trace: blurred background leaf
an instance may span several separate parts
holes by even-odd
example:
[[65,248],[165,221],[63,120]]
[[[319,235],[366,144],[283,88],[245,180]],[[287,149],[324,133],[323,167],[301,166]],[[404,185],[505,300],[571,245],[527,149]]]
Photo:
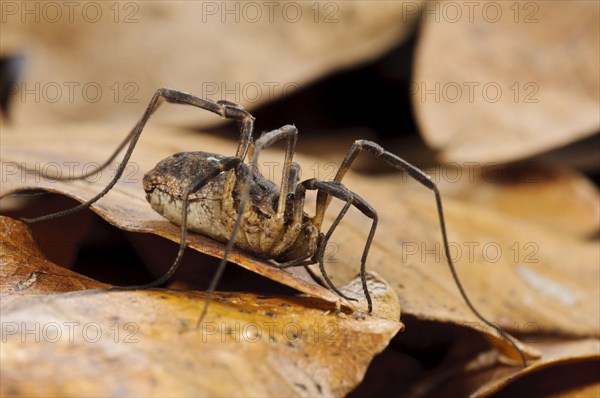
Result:
[[[444,160],[466,162],[504,162],[522,159],[597,133],[600,122],[600,87],[598,50],[600,46],[599,3],[584,1],[540,1],[472,3],[469,15],[454,14],[465,10],[458,3],[441,1],[426,4],[415,62],[413,105],[425,140],[434,148],[440,149]],[[427,10],[439,10],[447,18],[436,18],[440,13],[427,14]]]
[[[598,271],[600,138],[599,39],[598,2],[582,1],[475,2],[395,1],[249,2],[76,2],[71,10],[61,3],[3,2],[0,29],[0,87],[2,160],[40,162],[40,169],[55,161],[64,172],[73,159],[81,166],[104,155],[132,127],[157,87],[168,86],[214,99],[223,98],[243,104],[257,117],[255,134],[294,122],[300,130],[299,153],[307,155],[303,177],[331,178],[348,147],[357,138],[373,139],[429,172],[440,187],[447,208],[450,239],[465,251],[465,245],[497,243],[504,256],[493,264],[482,252],[475,260],[459,261],[459,273],[478,308],[530,344],[558,335],[557,349],[567,357],[579,341],[598,341]],[[494,355],[488,361],[490,373],[471,382],[446,384],[444,374],[466,381],[471,374],[467,366],[489,350],[482,333],[463,323],[472,317],[458,298],[443,262],[426,253],[440,240],[431,194],[402,176],[350,173],[347,183],[376,207],[382,220],[368,267],[382,273],[399,294],[407,327],[373,363],[355,396],[378,395],[422,396],[436,390],[462,397],[498,384],[496,394],[525,392],[540,380],[556,379],[556,372],[570,375],[570,391],[589,391],[589,380],[575,374],[593,374],[597,354],[580,366],[553,360],[546,346],[537,347],[552,369],[522,374],[523,382],[503,383],[504,377],[520,370],[502,367]],[[172,261],[177,245],[161,238],[123,232],[88,212],[73,218],[34,225],[34,239],[51,259],[82,274],[116,284],[132,284],[151,279]],[[142,138],[134,163],[148,167],[178,150],[210,150],[215,141],[209,135],[220,135],[234,145],[239,133],[231,123],[189,107],[170,106],[156,112],[150,129],[166,135],[160,140]],[[358,255],[353,248],[361,240],[366,221],[351,212],[337,240],[351,247],[332,254],[344,262],[328,264],[336,281],[348,281],[355,276]],[[59,195],[3,198],[2,214],[47,213],[75,204]],[[236,267],[229,267],[222,285],[225,290],[291,294],[289,289]],[[215,261],[189,249],[186,263],[172,286],[205,289]],[[137,202],[116,190],[108,201],[127,224],[138,223],[128,203],[163,222],[153,232],[173,238],[177,229],[152,213],[143,200],[140,185],[129,184],[140,196]],[[357,171],[383,173],[390,170],[365,155],[354,164]],[[278,183],[279,152],[272,150],[264,159],[273,163],[263,170]],[[2,165],[3,192],[14,170]],[[188,134],[156,126],[191,126]],[[79,200],[100,187],[82,185]],[[548,382],[548,394],[567,391]],[[411,244],[416,244],[420,253],[406,257]],[[30,271],[23,280],[34,280]]]
[[[160,1],[110,3],[84,2],[73,4],[70,19],[67,7],[59,4],[54,7],[38,3],[30,5],[33,15],[27,15],[23,4],[8,2],[3,6],[2,55],[21,54],[27,59],[22,81],[13,88],[19,88],[18,96],[24,99],[14,109],[14,122],[22,124],[32,121],[29,115],[36,113],[35,123],[50,123],[58,121],[131,121],[138,117],[156,89],[166,86],[216,100],[226,99],[250,108],[291,93],[323,76],[343,68],[369,61],[379,56],[407,37],[415,26],[420,2],[409,1],[297,2],[278,1],[265,3],[195,1],[184,3]],[[214,122],[215,117],[203,112],[188,112],[184,109],[176,109],[163,117],[170,123],[191,124]],[[413,10],[409,16],[402,11],[406,8]],[[54,11],[62,14],[53,21]],[[40,96],[27,94],[28,90]]]

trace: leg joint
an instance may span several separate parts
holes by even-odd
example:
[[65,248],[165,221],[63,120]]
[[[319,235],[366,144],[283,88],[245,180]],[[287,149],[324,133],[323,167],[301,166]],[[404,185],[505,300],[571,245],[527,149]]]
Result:
[[361,150],[366,150],[372,154],[376,156],[379,156],[386,152],[383,147],[382,147],[378,144],[372,141],[366,140],[358,140],[353,144],[356,146]]

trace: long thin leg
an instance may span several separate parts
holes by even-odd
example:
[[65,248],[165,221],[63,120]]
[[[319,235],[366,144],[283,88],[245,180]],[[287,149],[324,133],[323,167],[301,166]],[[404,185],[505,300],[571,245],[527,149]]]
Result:
[[263,134],[260,138],[256,140],[252,156],[251,166],[254,171],[258,168],[257,160],[261,150],[284,138],[286,139],[286,147],[280,188],[280,192],[277,209],[277,216],[282,217],[285,211],[288,196],[293,190],[298,177],[299,170],[299,166],[292,161],[296,146],[298,132],[294,125],[287,125],[275,130]]
[[[292,167],[290,171],[290,176],[288,182],[288,199],[285,217],[286,222],[298,225],[302,222],[306,191],[305,187],[298,183],[300,168],[298,164],[292,162]],[[305,255],[288,261],[284,263],[279,263],[274,266],[280,269],[285,269],[295,267],[303,266],[314,281],[326,288],[325,284],[308,266],[318,262],[316,252],[318,249],[318,243],[314,249],[315,253],[310,250]],[[319,241],[324,237],[320,232]]]
[[326,288],[327,287],[325,282],[307,265],[311,265],[309,264],[308,264],[303,265],[303,266],[309,275],[313,280],[315,282],[319,285]]
[[[396,168],[404,171],[420,183],[434,192],[441,231],[443,244],[447,262],[456,285],[463,299],[474,315],[487,325],[494,329],[519,352],[524,367],[527,366],[526,358],[523,352],[509,336],[506,332],[486,319],[474,306],[467,295],[460,281],[455,267],[450,254],[440,192],[437,186],[428,175],[418,168],[392,153],[383,149],[381,146],[373,142],[365,140],[359,140],[354,142],[344,159],[334,179],[337,182],[341,181],[344,176],[359,153],[364,150],[373,156],[382,159],[388,164]],[[325,211],[331,199],[328,192],[324,191],[319,191],[317,198],[317,211],[313,220],[317,226],[320,226],[323,220]]]
[[[258,162],[258,158],[262,150],[267,147],[282,139],[287,139],[286,154],[286,163],[284,166],[284,174],[289,177],[292,167],[291,156],[292,158],[298,132],[295,126],[287,125],[275,130],[264,134],[254,142],[254,148],[250,165],[250,169],[244,183],[236,220],[232,229],[231,236],[225,247],[224,254],[220,262],[209,286],[207,295],[203,309],[197,323],[198,329],[205,316],[215,288],[223,273],[227,262],[228,255],[232,250],[236,240],[244,214],[249,195],[251,184],[255,174]],[[283,216],[285,211],[285,199],[281,208],[281,214],[279,211],[279,206],[281,206],[281,197],[278,207],[278,215]],[[281,185],[281,193],[285,192],[288,188],[289,184],[284,180]]]
[[[35,218],[23,218],[22,221],[29,223],[37,222],[56,218],[77,212],[83,209],[88,208],[110,191],[122,175],[131,156],[137,142],[148,120],[161,103],[163,99],[173,103],[178,103],[192,105],[215,113],[223,117],[235,119],[239,121],[242,127],[240,143],[235,156],[243,160],[246,155],[250,144],[253,127],[254,118],[247,112],[241,108],[228,102],[215,102],[185,93],[165,88],[160,88],[155,93],[144,113],[140,120],[111,157],[113,159],[129,140],[129,145],[122,161],[119,165],[114,177],[104,189],[98,194],[84,203],[70,209]],[[109,163],[105,162],[103,168]]]
[[[278,265],[277,268],[284,269],[301,266],[304,266],[313,280],[317,281],[316,276],[307,266],[319,262],[319,268],[327,286],[340,296],[348,300],[355,301],[358,300],[347,296],[343,293],[333,284],[326,271],[324,265],[324,254],[327,243],[328,242],[322,243],[326,237],[328,241],[331,234],[352,203],[349,199],[336,219],[333,225],[325,236],[322,235],[316,252],[314,256],[305,256],[307,257],[297,259]],[[309,261],[306,259],[312,257]]]
[[97,168],[89,171],[78,176],[64,176],[54,177],[44,173],[38,173],[38,171],[34,169],[30,169],[21,165],[17,164],[18,168],[26,172],[37,173],[41,176],[55,181],[69,181],[82,180],[103,170],[110,165],[121,151],[125,148],[127,144],[133,137],[136,130],[133,128],[127,136],[119,145],[107,160],[101,165]]
[[374,237],[378,222],[378,216],[376,210],[368,204],[365,200],[355,193],[346,188],[343,184],[335,181],[321,181],[314,179],[310,179],[300,184],[308,189],[324,192],[330,195],[346,202],[342,209],[319,244],[318,257],[321,271],[323,276],[330,287],[340,294],[338,290],[334,287],[325,271],[324,264],[324,252],[330,238],[351,205],[355,206],[361,212],[372,220],[372,224],[370,230],[363,252],[361,259],[361,270],[360,272],[362,285],[368,305],[368,312],[372,313],[372,300],[369,293],[366,278],[366,262],[371,245]]
[[175,260],[167,272],[158,279],[150,283],[136,286],[116,287],[111,288],[110,290],[136,290],[152,288],[163,284],[170,279],[180,265],[186,245],[187,237],[187,216],[189,204],[189,198],[190,194],[195,192],[203,187],[207,183],[215,177],[225,171],[233,169],[241,163],[241,159],[234,157],[229,157],[221,160],[217,163],[211,163],[212,168],[201,178],[196,180],[187,188],[183,194],[181,230],[180,243],[178,252]]
[[[347,296],[338,289],[333,283],[326,272],[324,265],[324,252],[328,241],[323,242],[326,236],[320,233],[318,243],[314,253],[309,252],[306,256],[297,258],[275,266],[279,269],[284,269],[302,266],[308,271],[313,280],[319,282],[316,276],[308,266],[312,264],[319,263],[319,268],[327,286],[340,296],[348,300],[357,301],[356,299]],[[308,180],[296,186],[295,197],[296,202],[294,210],[295,222],[299,222],[303,209],[305,198],[307,187],[311,182]],[[327,235],[327,241],[341,219],[345,214],[352,203],[351,199],[346,202],[344,207],[330,228]]]

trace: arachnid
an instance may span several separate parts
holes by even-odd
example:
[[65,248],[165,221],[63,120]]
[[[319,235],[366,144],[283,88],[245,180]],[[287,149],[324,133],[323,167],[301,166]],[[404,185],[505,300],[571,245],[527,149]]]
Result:
[[[299,182],[299,166],[293,161],[298,131],[294,126],[288,125],[266,133],[254,141],[252,137],[254,118],[237,104],[226,101],[213,101],[166,88],[157,90],[140,120],[112,155],[100,168],[107,167],[128,144],[125,155],[110,183],[98,194],[86,202],[67,210],[23,221],[35,222],[54,218],[73,213],[90,206],[110,191],[122,175],[147,121],[163,100],[195,106],[237,121],[241,132],[239,144],[234,156],[199,152],[178,153],[159,162],[156,167],[144,175],[143,184],[147,199],[154,209],[172,222],[181,226],[181,239],[177,257],[167,273],[153,283],[127,288],[139,289],[159,286],[171,277],[181,261],[186,244],[187,230],[197,232],[226,243],[224,255],[209,288],[209,295],[199,321],[204,317],[212,293],[224,269],[228,255],[235,246],[260,258],[274,260],[281,269],[318,263],[323,278],[329,287],[342,297],[352,300],[337,289],[328,276],[324,266],[324,254],[327,243],[349,208],[354,206],[371,220],[371,228],[362,253],[360,268],[363,290],[371,313],[373,304],[367,286],[365,273],[368,253],[375,234],[378,220],[377,212],[361,197],[344,186],[342,180],[359,153],[364,151],[403,171],[434,192],[446,257],[454,279],[465,302],[477,317],[494,328],[519,351],[524,362],[524,355],[506,333],[485,319],[472,305],[460,283],[450,256],[440,194],[436,185],[427,174],[372,141],[357,140],[346,154],[333,181],[310,179]],[[261,150],[283,139],[286,145],[281,188],[263,176],[256,170]],[[346,203],[326,233],[321,232],[324,217],[330,201],[334,197]],[[317,190],[316,214],[311,217],[303,212],[306,190]],[[98,170],[76,177],[84,178]]]

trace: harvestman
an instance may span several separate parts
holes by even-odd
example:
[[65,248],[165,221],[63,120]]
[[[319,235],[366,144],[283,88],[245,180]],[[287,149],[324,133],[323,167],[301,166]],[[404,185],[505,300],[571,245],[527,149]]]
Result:
[[[501,329],[483,317],[472,304],[460,282],[450,255],[440,193],[435,183],[424,172],[373,142],[364,140],[355,141],[346,155],[333,181],[309,179],[299,183],[299,165],[293,162],[298,131],[294,126],[288,125],[264,134],[254,142],[252,140],[254,117],[237,104],[227,101],[213,101],[166,88],[159,88],[154,95],[140,120],[107,161],[97,169],[77,177],[57,178],[64,180],[83,179],[107,167],[129,143],[127,150],[113,178],[103,190],[88,201],[70,209],[35,218],[22,219],[28,223],[43,221],[74,213],[89,207],[110,191],[122,175],[147,121],[163,101],[192,105],[238,122],[241,131],[240,140],[235,156],[226,156],[204,152],[186,152],[176,154],[159,162],[154,169],[145,174],[143,181],[146,197],[154,210],[181,227],[180,245],[176,258],[170,268],[163,276],[152,283],[115,289],[145,289],[162,285],[171,277],[180,264],[186,245],[187,229],[226,243],[224,254],[208,289],[208,295],[198,323],[204,318],[213,292],[224,270],[229,254],[235,246],[262,259],[277,261],[276,267],[281,269],[303,266],[310,272],[308,265],[318,263],[323,278],[329,287],[339,295],[350,300],[356,300],[345,295],[332,283],[324,267],[324,252],[330,238],[351,205],[372,220],[370,231],[362,254],[360,275],[370,314],[373,305],[366,282],[366,260],[378,222],[377,212],[361,197],[344,186],[341,181],[359,153],[364,151],[403,171],[434,192],[445,253],[452,275],[461,295],[469,308],[481,321],[493,328],[519,352],[524,366],[526,361],[523,353],[513,340]],[[258,158],[262,150],[280,140],[286,140],[286,147],[281,188],[257,172]],[[325,235],[321,231],[324,214],[333,196],[346,203]],[[303,210],[306,190],[317,190],[316,214],[310,218]],[[248,155],[251,159],[250,163],[243,163]]]

